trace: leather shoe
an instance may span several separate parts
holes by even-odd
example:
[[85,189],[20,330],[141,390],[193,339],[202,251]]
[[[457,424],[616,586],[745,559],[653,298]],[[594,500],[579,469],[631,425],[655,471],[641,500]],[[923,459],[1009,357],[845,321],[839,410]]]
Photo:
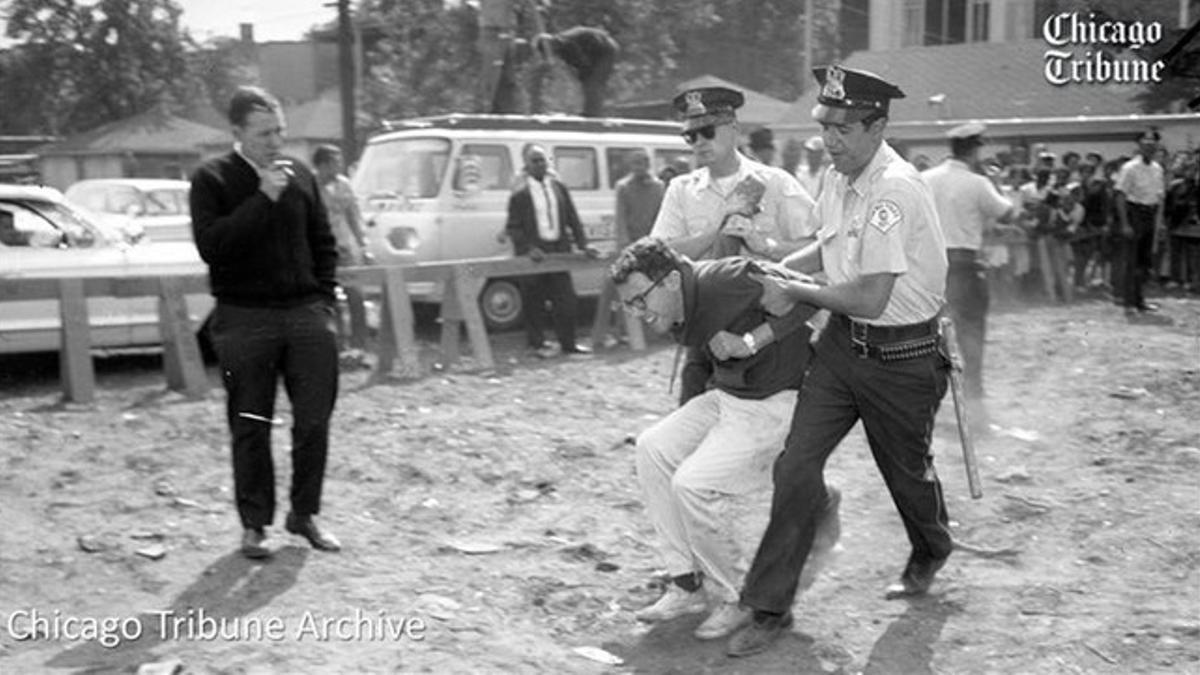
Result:
[[1159,310],[1160,306],[1156,303],[1144,302],[1136,307],[1137,311],[1142,313],[1151,312],[1155,312]]
[[922,595],[926,593],[932,584],[937,572],[945,565],[947,558],[930,558],[918,557],[914,554],[909,560],[899,582],[891,585],[886,590],[885,596],[887,600]]
[[339,551],[341,547],[340,542],[333,535],[319,527],[311,516],[299,516],[289,513],[285,522],[285,529],[289,532],[306,538],[313,548],[324,551]]
[[790,628],[793,623],[793,616],[790,611],[782,615],[769,614],[761,615],[756,612],[753,620],[747,625],[733,635],[727,647],[727,655],[734,657],[749,656],[763,652],[770,648],[783,632]]
[[575,345],[563,349],[563,353],[568,354],[591,354],[592,350],[588,347],[583,346],[579,345]]
[[271,556],[272,551],[268,544],[267,536],[262,528],[246,528],[243,533],[241,544],[241,552],[244,557],[251,559],[264,559]]

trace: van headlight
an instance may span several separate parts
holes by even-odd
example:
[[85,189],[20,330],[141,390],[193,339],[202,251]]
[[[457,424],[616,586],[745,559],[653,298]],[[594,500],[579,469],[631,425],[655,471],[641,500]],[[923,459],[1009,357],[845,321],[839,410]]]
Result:
[[415,251],[419,245],[419,237],[417,231],[408,227],[395,227],[390,230],[387,236],[387,240],[390,246],[396,250],[402,250]]

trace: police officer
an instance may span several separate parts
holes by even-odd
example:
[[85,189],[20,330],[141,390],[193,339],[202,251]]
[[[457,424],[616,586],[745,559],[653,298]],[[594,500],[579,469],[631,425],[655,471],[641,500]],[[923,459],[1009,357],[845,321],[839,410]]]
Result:
[[872,453],[904,523],[913,550],[898,584],[888,588],[888,598],[925,593],[952,550],[946,509],[929,450],[934,417],[947,387],[947,361],[938,349],[937,318],[943,304],[947,267],[945,244],[930,190],[916,170],[884,141],[891,99],[904,97],[900,89],[875,75],[834,65],[813,70],[822,88],[812,115],[820,125],[833,166],[817,203],[818,241],[784,260],[788,267],[809,273],[826,272],[827,286],[762,276],[764,307],[776,314],[793,302],[805,302],[830,310],[833,314],[817,343],[813,363],[805,379],[786,446],[773,468],[774,491],[771,517],[740,597],[743,604],[754,610],[753,621],[732,636],[727,652],[735,657],[765,651],[792,622],[791,609],[803,565],[835,502],[823,481],[825,461],[857,421],[862,420]]
[[[813,200],[789,173],[750,159],[738,151],[738,125],[735,111],[745,103],[743,93],[724,87],[706,87],[684,91],[672,101],[682,118],[682,136],[691,146],[699,168],[670,182],[650,235],[664,240],[675,250],[694,260],[738,254],[777,262],[813,239],[812,218]],[[707,356],[691,349],[682,376],[681,404],[705,390],[711,373]]]
[[[946,282],[947,309],[956,326],[964,362],[965,395],[972,404],[978,406],[983,399],[982,367],[989,297],[986,267],[983,256],[983,234],[992,222],[1007,220],[1013,212],[1012,202],[1001,195],[990,180],[975,170],[986,127],[980,123],[969,123],[953,128],[947,133],[952,155],[940,164],[921,173],[933,193],[938,215],[946,240],[949,270]],[[978,412],[970,418],[982,422],[982,409],[977,407]]]

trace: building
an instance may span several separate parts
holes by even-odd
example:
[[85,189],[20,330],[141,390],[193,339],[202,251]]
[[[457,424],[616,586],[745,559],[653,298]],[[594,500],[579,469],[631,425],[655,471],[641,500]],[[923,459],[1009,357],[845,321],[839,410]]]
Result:
[[[908,97],[892,103],[893,118],[888,127],[888,136],[902,141],[912,157],[924,154],[934,162],[947,153],[944,131],[966,121],[983,121],[989,126],[989,144],[984,155],[1042,144],[1055,153],[1096,151],[1109,158],[1134,151],[1134,137],[1148,126],[1159,126],[1170,150],[1200,146],[1200,116],[1180,109],[1152,114],[1145,113],[1144,99],[1152,81],[1054,83],[1046,68],[1055,57],[1048,52],[1069,53],[1068,62],[1102,58],[1128,65],[1128,69],[1145,68],[1146,63],[1130,50],[1080,41],[1066,46],[1051,44],[1043,33],[1046,20],[1079,4],[1038,0],[843,0],[841,16],[846,25],[843,34],[857,40],[859,48],[841,62],[848,67],[870,71],[899,84]],[[773,126],[777,137],[805,138],[821,131],[810,119],[817,92],[810,89]],[[1179,11],[1179,2],[1145,2],[1140,20],[1149,23],[1156,8],[1166,29],[1173,27],[1171,9]],[[1084,20],[1096,18],[1085,13],[1078,17]]]

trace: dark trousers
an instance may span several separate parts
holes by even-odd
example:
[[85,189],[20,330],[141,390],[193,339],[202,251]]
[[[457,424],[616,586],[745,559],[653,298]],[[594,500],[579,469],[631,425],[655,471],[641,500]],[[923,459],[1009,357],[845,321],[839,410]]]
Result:
[[841,321],[831,320],[819,339],[813,364],[805,379],[784,450],[773,466],[774,489],[770,519],[742,591],[741,602],[757,610],[780,614],[789,610],[794,600],[798,580],[813,543],[818,520],[829,497],[822,476],[827,459],[857,421],[862,420],[873,456],[903,521],[915,557],[944,558],[952,552],[946,508],[929,450],[936,412],[948,385],[946,360],[940,353],[887,363],[871,358],[861,358],[851,351],[849,331]]
[[713,364],[705,349],[701,347],[687,347],[684,362],[680,375],[681,389],[679,403],[681,407],[692,398],[706,392],[713,373]]
[[529,344],[534,347],[540,347],[544,341],[546,302],[550,303],[554,331],[563,350],[570,350],[576,346],[576,321],[578,309],[578,301],[569,272],[550,272],[546,273],[519,277],[518,282],[522,297],[524,323]]
[[949,314],[957,330],[958,344],[964,361],[964,385],[966,397],[976,399],[983,399],[983,360],[986,331],[986,321],[990,300],[986,269],[977,257],[977,252],[969,249],[949,249],[949,266],[947,276],[946,296]]
[[338,389],[337,310],[327,302],[320,301],[289,308],[246,308],[217,303],[211,332],[227,395],[227,422],[231,432],[236,505],[244,528],[258,528],[272,524],[275,508],[275,476],[270,447],[278,379],[281,375],[292,409],[292,452],[291,511],[301,516],[319,513],[328,448],[329,424]]
[[1143,307],[1145,303],[1143,287],[1149,276],[1153,261],[1152,257],[1156,207],[1127,202],[1126,206],[1129,225],[1133,230],[1133,238],[1121,238],[1121,256],[1123,287],[1123,302],[1126,307]]

